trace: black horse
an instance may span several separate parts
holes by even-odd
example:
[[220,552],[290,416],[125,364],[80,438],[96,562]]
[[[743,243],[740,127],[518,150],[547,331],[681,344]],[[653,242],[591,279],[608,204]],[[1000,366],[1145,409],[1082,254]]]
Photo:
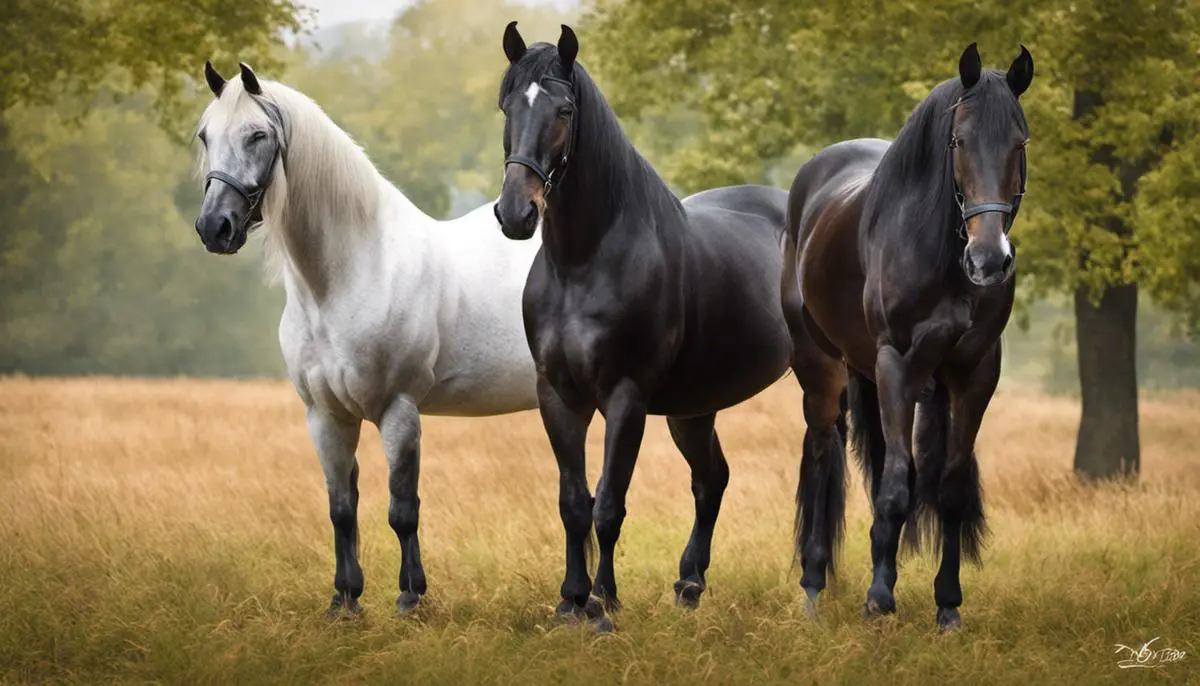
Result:
[[[977,561],[985,525],[974,442],[1001,371],[1000,337],[1012,310],[1015,285],[1015,250],[1007,238],[1025,189],[1026,121],[1018,99],[1033,79],[1033,61],[1025,47],[1006,73],[983,70],[974,43],[960,56],[959,77],[939,84],[915,110],[892,144],[876,140],[847,141],[824,149],[800,169],[790,190],[782,297],[795,345],[795,370],[804,391],[806,430],[801,468],[797,545],[811,611],[831,565],[842,522],[843,446],[835,426],[841,412],[839,401],[848,384],[853,435],[869,486],[875,515],[870,535],[874,576],[865,602],[868,615],[895,611],[896,555],[906,521],[909,542],[919,543],[917,522],[943,554],[934,586],[939,628],[960,626],[960,556]],[[914,421],[916,425],[917,467],[912,456]]]
[[[499,103],[505,114],[505,178],[495,212],[507,237],[527,240],[541,222],[543,246],[532,266],[523,298],[525,329],[537,367],[540,412],[560,469],[560,512],[566,533],[566,570],[559,614],[591,617],[599,629],[612,627],[603,610],[619,607],[612,559],[625,513],[625,501],[648,414],[666,415],[672,437],[691,467],[696,512],[693,531],[681,560],[675,597],[682,606],[696,606],[704,589],[712,535],[729,472],[714,427],[715,413],[757,394],[784,374],[792,360],[792,343],[782,311],[779,289],[782,267],[781,236],[788,200],[783,190],[752,186],[715,189],[679,201],[626,137],[599,89],[576,59],[578,44],[574,32],[564,25],[557,47],[541,42],[528,48],[512,22],[502,40],[510,64],[502,80]],[[585,434],[597,408],[606,419],[604,465],[594,501],[585,474]],[[594,587],[589,580],[585,552],[593,522],[601,553]]]

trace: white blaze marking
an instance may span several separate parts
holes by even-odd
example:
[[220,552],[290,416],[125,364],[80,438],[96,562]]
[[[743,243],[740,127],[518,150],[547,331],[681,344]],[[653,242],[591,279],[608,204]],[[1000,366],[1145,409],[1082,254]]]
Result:
[[542,91],[536,82],[530,84],[524,94],[530,106],[532,107],[538,95]]

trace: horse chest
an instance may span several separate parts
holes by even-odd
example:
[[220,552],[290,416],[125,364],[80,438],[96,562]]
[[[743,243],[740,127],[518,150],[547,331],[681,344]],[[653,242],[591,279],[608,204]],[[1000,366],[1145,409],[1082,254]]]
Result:
[[349,323],[286,312],[281,327],[281,344],[291,379],[307,406],[320,408],[335,414],[361,419],[372,419],[380,413],[390,396],[388,379],[396,375],[389,369],[391,357],[380,353],[386,349],[386,332],[362,319]]

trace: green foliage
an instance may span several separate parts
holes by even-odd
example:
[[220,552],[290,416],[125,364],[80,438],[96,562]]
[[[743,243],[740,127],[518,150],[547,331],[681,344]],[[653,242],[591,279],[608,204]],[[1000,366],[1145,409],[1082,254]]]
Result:
[[62,95],[73,95],[86,104],[92,95],[102,90],[130,93],[145,85],[153,85],[158,96],[154,103],[160,115],[180,117],[186,75],[193,75],[206,59],[268,61],[270,47],[281,44],[281,30],[298,30],[302,27],[298,3],[288,0],[194,0],[185,4],[171,0],[8,0],[0,6],[0,99],[0,110],[19,104],[62,104]]
[[46,107],[17,108],[9,113],[13,135],[23,142],[24,158],[36,175],[22,205],[15,210],[17,229],[0,242],[0,304],[0,372],[57,373],[221,374],[241,375],[278,373],[281,369],[274,333],[280,296],[261,287],[258,260],[242,257],[215,268],[190,227],[198,209],[199,193],[190,156],[155,125],[146,98],[138,99],[98,108],[80,122],[71,121]]
[[1200,215],[1197,211],[1200,157],[1200,3],[1196,0],[1132,3],[1110,0],[990,3],[949,0],[886,3],[852,0],[834,5],[801,1],[600,0],[590,17],[583,54],[592,60],[615,106],[626,117],[677,106],[702,113],[706,125],[663,159],[659,167],[675,183],[689,191],[721,184],[766,180],[767,165],[803,145],[811,150],[845,138],[869,136],[893,137],[915,104],[937,83],[957,74],[957,57],[968,43],[978,41],[986,63],[1004,70],[1016,54],[1018,41],[1028,45],[1036,61],[1036,79],[1024,102],[1031,128],[1030,189],[1013,237],[1021,248],[1023,280],[1035,296],[1085,285],[1098,291],[1108,284],[1140,281],[1162,303],[1194,326],[1200,321]]

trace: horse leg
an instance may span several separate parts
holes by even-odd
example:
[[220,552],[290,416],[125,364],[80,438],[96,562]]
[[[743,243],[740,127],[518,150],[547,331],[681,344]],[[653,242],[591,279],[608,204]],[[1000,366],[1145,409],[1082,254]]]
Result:
[[915,472],[911,448],[915,409],[914,381],[910,376],[907,362],[893,346],[885,345],[879,349],[875,370],[880,416],[886,448],[884,463],[879,475],[874,503],[874,520],[871,528],[873,579],[867,594],[866,614],[870,616],[895,612],[894,586],[897,579],[896,561],[902,530],[912,504],[910,489]]
[[326,478],[331,522],[334,530],[334,542],[336,561],[334,586],[336,591],[327,613],[330,618],[341,617],[344,611],[347,616],[354,616],[362,612],[357,599],[362,595],[364,584],[363,574],[357,558],[358,529],[357,525],[358,481],[358,466],[355,452],[362,422],[343,420],[317,408],[309,407],[307,413],[308,431],[316,449]]
[[427,588],[425,574],[420,558],[418,529],[420,500],[418,494],[421,426],[418,408],[411,398],[402,396],[397,398],[382,416],[379,427],[389,467],[389,523],[398,538],[401,550],[401,562],[399,578],[399,595],[396,602],[397,611],[402,614],[415,610]]
[[692,473],[692,488],[695,504],[694,526],[680,561],[679,570],[680,580],[675,583],[676,603],[683,607],[694,608],[699,607],[700,597],[706,587],[705,574],[710,562],[711,542],[723,495],[729,479],[729,468],[715,431],[715,413],[693,418],[668,418],[667,422],[673,441],[688,462]]
[[586,616],[597,617],[603,613],[599,603],[589,602],[591,583],[588,571],[588,556],[591,541],[593,500],[587,484],[585,450],[587,431],[594,414],[594,409],[576,410],[567,405],[547,380],[539,377],[537,384],[539,412],[560,472],[559,510],[566,537],[565,573],[561,588],[561,602],[555,612],[561,617],[576,619]]
[[605,455],[593,513],[600,556],[593,592],[603,601],[606,609],[615,610],[620,608],[615,580],[614,561],[615,548],[626,511],[624,504],[643,436],[647,410],[644,397],[635,383],[627,378],[617,383],[609,397],[606,410]]
[[974,444],[986,409],[998,383],[1000,372],[1000,347],[998,342],[961,385],[953,382],[950,387],[949,428],[946,465],[941,475],[937,505],[942,537],[942,561],[934,582],[934,594],[937,607],[937,623],[940,630],[953,630],[962,625],[958,608],[963,600],[959,573],[961,556],[978,563],[980,546],[986,529],[982,501],[978,465],[974,451]]
[[833,573],[837,549],[844,522],[845,480],[844,424],[838,425],[843,417],[842,396],[847,384],[847,373],[844,363],[827,355],[809,342],[801,341],[796,346],[794,370],[804,392],[803,407],[806,426],[796,498],[796,546],[803,572],[800,583],[806,594],[806,608],[809,616],[815,618],[819,593],[826,587],[826,576]]

